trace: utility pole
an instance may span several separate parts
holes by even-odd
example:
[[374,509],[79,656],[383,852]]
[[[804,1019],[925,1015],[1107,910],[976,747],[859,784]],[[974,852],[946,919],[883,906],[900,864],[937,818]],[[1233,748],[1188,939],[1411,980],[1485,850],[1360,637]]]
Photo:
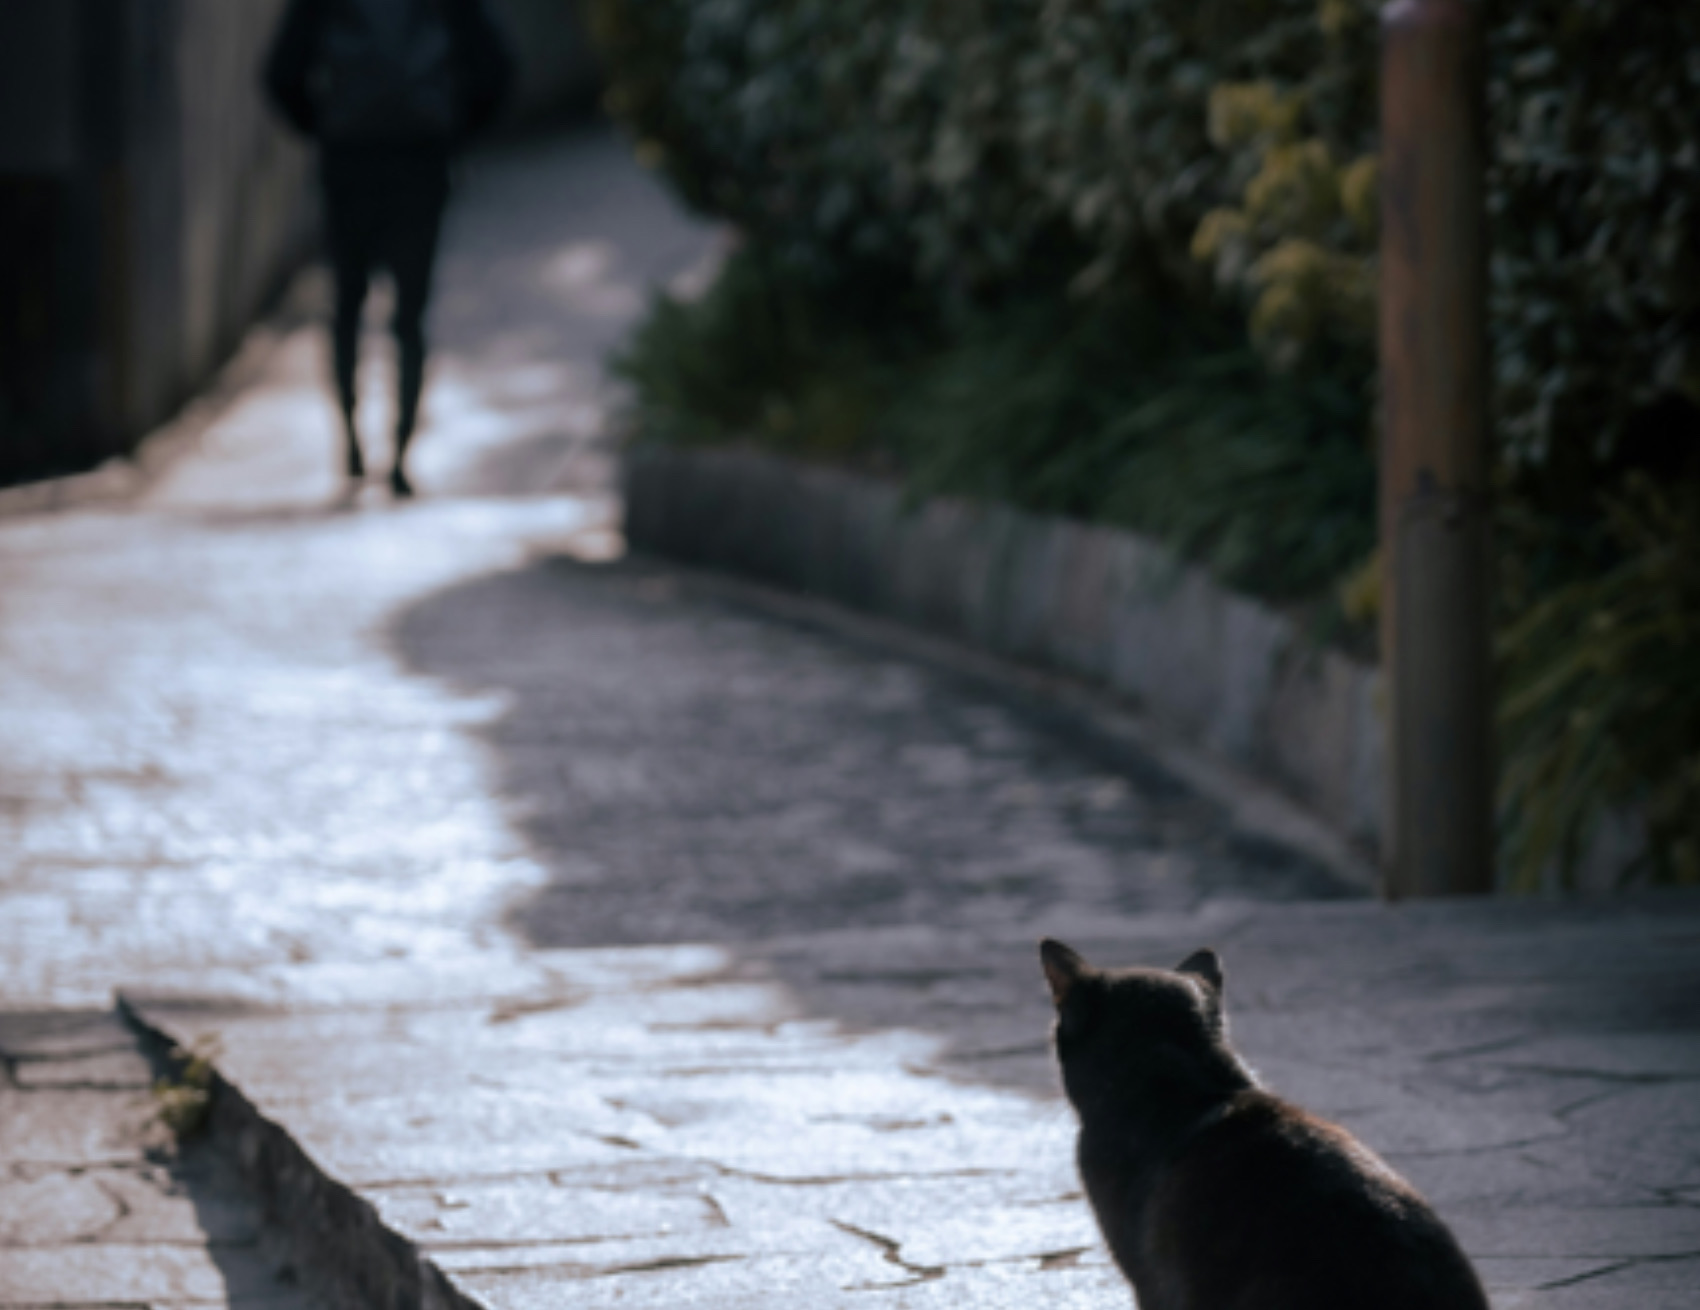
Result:
[[1391,800],[1385,886],[1390,898],[1490,892],[1494,881],[1494,764],[1491,719],[1485,212],[1484,207],[1484,71],[1479,6],[1471,0],[1398,0],[1382,13],[1380,374],[1383,436],[1380,482],[1380,538],[1383,562],[1382,659],[1389,692]]

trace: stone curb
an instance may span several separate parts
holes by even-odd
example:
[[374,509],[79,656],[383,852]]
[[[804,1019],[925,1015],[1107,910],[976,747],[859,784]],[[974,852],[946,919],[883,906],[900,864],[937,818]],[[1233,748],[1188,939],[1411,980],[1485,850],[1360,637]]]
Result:
[[[412,1243],[385,1225],[371,1204],[323,1172],[287,1131],[261,1114],[242,1092],[214,1069],[206,1127],[216,1147],[233,1162],[278,1231],[303,1282],[332,1306],[363,1310],[380,1306],[398,1310],[483,1310],[482,1306],[456,1289],[440,1269]],[[117,1012],[139,1037],[149,1057],[157,1063],[176,1063],[171,1053],[181,1045],[172,1034],[143,1016],[139,1003],[121,993],[116,998]]]
[[742,574],[927,629],[1005,657],[1052,667],[1127,695],[1165,726],[1293,797],[1363,853],[1377,849],[1383,832],[1385,745],[1379,671],[1314,643],[1291,619],[1223,588],[1155,542],[1121,530],[942,498],[911,506],[899,487],[870,478],[750,453],[636,446],[623,461],[627,538],[638,551]]

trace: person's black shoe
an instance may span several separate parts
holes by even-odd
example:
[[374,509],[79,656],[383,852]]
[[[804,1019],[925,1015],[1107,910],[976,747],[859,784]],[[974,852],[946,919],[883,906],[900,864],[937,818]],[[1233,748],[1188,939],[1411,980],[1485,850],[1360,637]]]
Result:
[[361,448],[357,440],[351,438],[347,441],[346,450],[346,465],[348,477],[352,480],[359,480],[365,477],[365,466]]
[[393,495],[399,499],[405,499],[412,498],[415,494],[412,485],[407,477],[401,464],[397,463],[392,469],[389,478],[390,487]]

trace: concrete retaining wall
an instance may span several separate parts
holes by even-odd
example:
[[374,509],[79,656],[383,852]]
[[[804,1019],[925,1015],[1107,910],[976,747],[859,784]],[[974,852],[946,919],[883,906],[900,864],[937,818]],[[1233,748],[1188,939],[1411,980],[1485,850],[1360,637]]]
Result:
[[919,626],[1016,659],[1051,666],[1107,685],[1139,702],[1153,717],[1282,788],[1359,846],[1375,848],[1382,832],[1385,746],[1377,670],[1313,645],[1286,617],[1219,587],[1200,570],[1182,565],[1166,549],[1129,532],[940,499],[909,508],[898,488],[871,479],[750,454],[637,448],[625,465],[626,531],[632,546],[647,552],[739,573]]

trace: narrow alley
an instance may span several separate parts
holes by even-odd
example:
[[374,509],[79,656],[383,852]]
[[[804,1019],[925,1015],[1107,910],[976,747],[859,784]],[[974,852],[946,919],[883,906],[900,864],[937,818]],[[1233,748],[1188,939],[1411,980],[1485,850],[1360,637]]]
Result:
[[[1031,945],[1044,932],[1076,939],[1107,961],[1168,965],[1206,942],[1224,951],[1238,1036],[1272,1084],[1351,1127],[1421,1184],[1460,1233],[1504,1309],[1676,1308],[1700,1285],[1699,908],[1692,899],[1593,905],[1437,904],[1395,911],[1313,855],[1286,847],[1152,754],[1103,751],[997,683],[657,560],[626,558],[618,525],[619,394],[605,363],[656,288],[702,281],[722,239],[684,216],[610,134],[587,130],[509,142],[470,161],[446,239],[414,502],[343,496],[320,324],[326,290],[309,272],[207,395],[158,439],[150,477],[50,508],[0,501],[0,1306],[284,1306],[334,1298],[288,1218],[313,1187],[346,1188],[404,1241],[340,1248],[369,1304],[395,1293],[491,1306],[985,1306],[1126,1304],[1072,1172],[1071,1127],[1047,1054],[1048,1009]],[[253,1118],[218,1132],[282,1135],[323,1178],[249,1179],[246,1199],[214,1161],[163,1164],[132,1030],[111,1016],[117,994],[138,1026],[209,1049]],[[370,431],[382,429],[381,305],[369,333]]]

